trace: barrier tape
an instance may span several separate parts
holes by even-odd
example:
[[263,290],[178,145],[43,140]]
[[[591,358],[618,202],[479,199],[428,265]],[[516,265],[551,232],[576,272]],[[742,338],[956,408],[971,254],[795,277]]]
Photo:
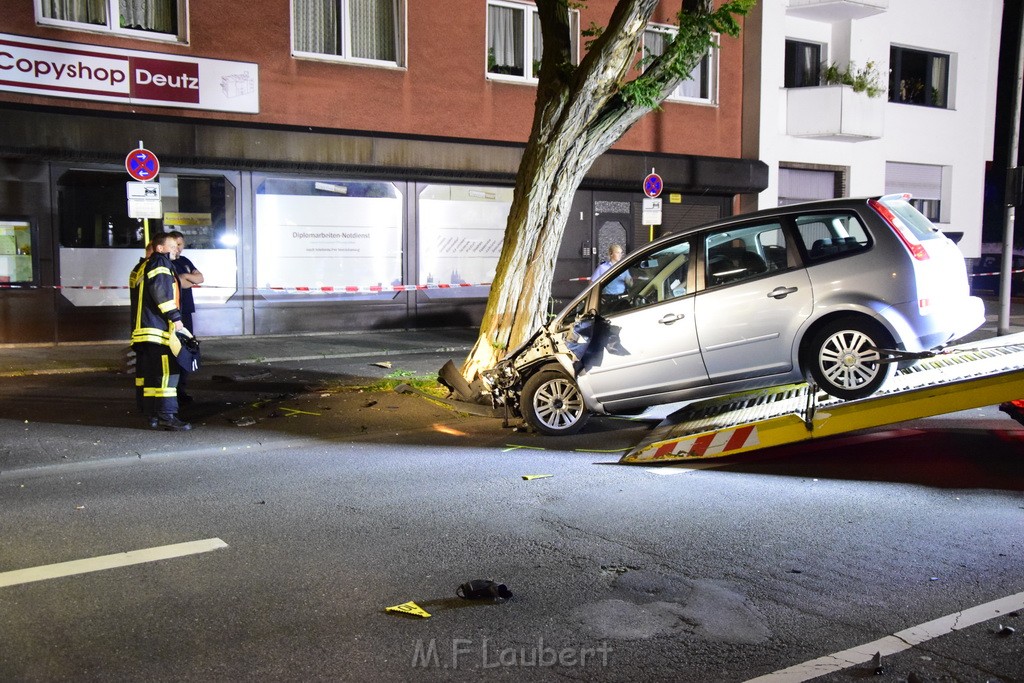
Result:
[[[372,293],[443,290],[477,287],[490,287],[492,283],[441,283],[437,284],[358,286],[303,286],[291,287],[275,286],[250,288],[250,291],[261,291],[313,293],[353,293],[368,292]],[[36,285],[13,283],[0,283],[0,289],[44,289],[67,290],[115,290],[130,289],[125,285]],[[195,285],[192,289],[227,289],[238,290],[238,287],[205,285]],[[968,273],[968,277],[976,277],[1001,275],[1000,271],[994,272]],[[590,282],[590,277],[568,278],[568,282]],[[1024,273],[1024,268],[1010,270],[1011,274]]]
[[[440,284],[416,285],[338,286],[311,286],[283,287],[277,286],[248,288],[252,291],[298,292],[307,293],[350,293],[369,292],[373,293],[455,289],[475,287],[489,287],[493,283],[442,283]],[[44,289],[67,290],[123,290],[131,288],[125,285],[36,285],[13,283],[0,283],[0,289]],[[237,290],[242,288],[227,286],[203,285],[195,285],[191,289],[226,289]]]

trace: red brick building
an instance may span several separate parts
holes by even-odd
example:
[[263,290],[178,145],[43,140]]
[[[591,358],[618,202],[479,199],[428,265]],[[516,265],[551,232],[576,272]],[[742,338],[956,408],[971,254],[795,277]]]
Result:
[[[252,334],[474,323],[479,318],[500,244],[518,161],[532,122],[535,82],[530,65],[540,49],[533,3],[514,0],[329,0],[325,2],[256,0],[242,5],[221,0],[70,0],[11,0],[0,21],[0,343],[125,338],[128,270],[139,257],[147,232],[176,229],[186,233],[187,254],[208,279],[197,293],[199,335]],[[559,260],[553,297],[561,302],[579,290],[609,241],[625,241],[628,248],[648,239],[652,231],[641,223],[642,180],[654,167],[664,180],[663,223],[655,232],[669,232],[733,212],[738,194],[761,191],[768,181],[765,165],[741,158],[742,42],[725,38],[662,109],[639,122],[591,171],[577,195]],[[152,185],[130,205],[126,156],[141,145],[159,159],[159,168],[137,168]],[[657,51],[678,4],[665,1],[646,35],[646,49]],[[572,19],[575,27],[607,23],[614,0],[593,0]]]

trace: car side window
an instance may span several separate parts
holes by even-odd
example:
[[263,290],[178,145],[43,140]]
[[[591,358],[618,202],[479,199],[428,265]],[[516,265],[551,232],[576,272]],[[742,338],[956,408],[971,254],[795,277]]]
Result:
[[788,267],[786,234],[779,223],[772,222],[738,227],[732,226],[726,229],[707,234],[705,238],[705,275],[708,288],[749,280]]
[[[667,246],[655,252],[633,258],[621,275],[603,284],[600,295],[601,315],[606,315],[672,300],[687,295],[690,290],[690,241],[684,241]],[[620,287],[614,284],[617,280],[625,283],[625,293],[618,293]]]
[[796,218],[796,226],[809,262],[814,263],[865,250],[870,244],[870,239],[860,220],[853,213],[804,214]]

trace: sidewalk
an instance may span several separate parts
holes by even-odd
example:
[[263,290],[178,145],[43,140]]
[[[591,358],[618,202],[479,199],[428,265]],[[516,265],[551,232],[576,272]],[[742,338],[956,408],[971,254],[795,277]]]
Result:
[[[287,335],[210,337],[201,339],[203,366],[260,364],[280,362],[357,359],[365,358],[367,363],[382,362],[398,357],[427,354],[439,355],[448,354],[460,360],[468,353],[476,339],[477,330],[468,328],[436,328],[430,329],[369,331]],[[0,377],[95,372],[124,371],[128,342],[74,342],[58,344],[16,344],[0,345]]]

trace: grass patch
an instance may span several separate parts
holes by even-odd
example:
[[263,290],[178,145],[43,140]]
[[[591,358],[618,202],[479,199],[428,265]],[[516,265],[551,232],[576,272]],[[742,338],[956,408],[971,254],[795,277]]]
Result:
[[364,385],[345,385],[327,388],[339,391],[391,392],[399,385],[406,384],[424,393],[443,398],[448,395],[448,390],[438,382],[436,374],[432,375],[419,375],[412,371],[402,370],[394,370],[384,377],[374,382]]

